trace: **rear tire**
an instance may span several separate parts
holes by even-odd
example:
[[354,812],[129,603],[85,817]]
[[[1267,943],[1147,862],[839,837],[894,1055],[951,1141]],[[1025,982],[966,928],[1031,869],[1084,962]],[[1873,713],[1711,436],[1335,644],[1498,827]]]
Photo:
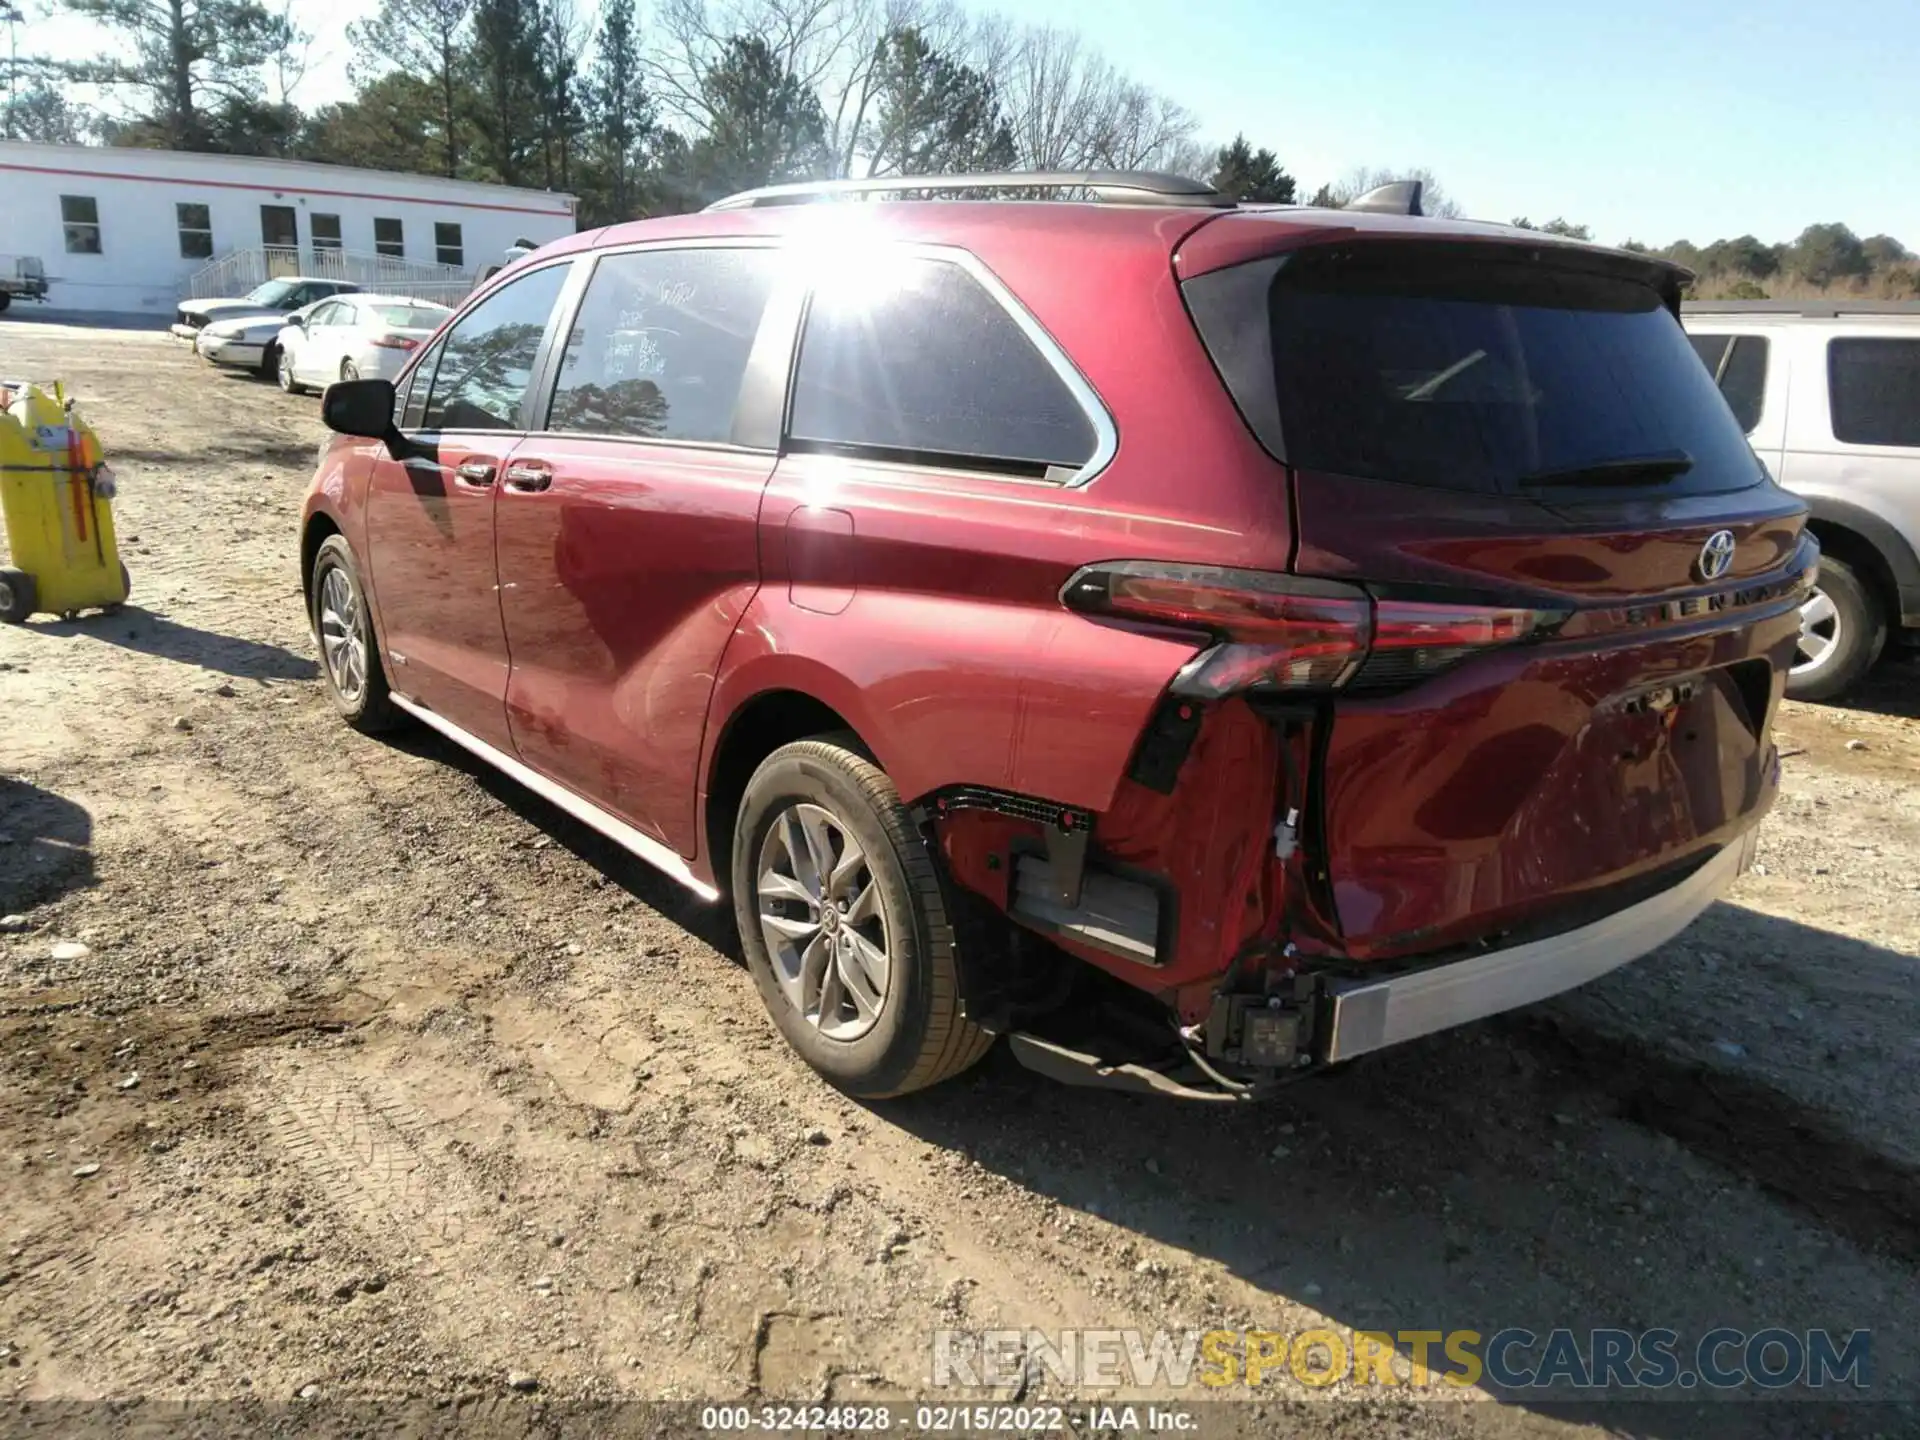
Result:
[[11,568],[0,568],[0,623],[23,624],[34,612],[37,606],[37,587],[32,576],[22,570]]
[[338,533],[323,541],[315,556],[309,594],[309,618],[321,656],[322,678],[333,705],[350,726],[367,734],[393,729],[402,714],[392,702],[364,592],[350,546]]
[[735,830],[732,867],[734,907],[747,962],[766,1007],[787,1041],[818,1072],[849,1095],[876,1100],[925,1088],[966,1070],[984,1055],[996,1037],[962,1015],[955,938],[939,873],[890,780],[845,734],[790,743],[769,755],[748,783]]
[[1816,587],[1801,608],[1802,633],[1787,680],[1787,695],[1795,700],[1822,701],[1837,698],[1860,680],[1877,660],[1884,646],[1888,625],[1883,608],[1846,562],[1830,556],[1822,556]]

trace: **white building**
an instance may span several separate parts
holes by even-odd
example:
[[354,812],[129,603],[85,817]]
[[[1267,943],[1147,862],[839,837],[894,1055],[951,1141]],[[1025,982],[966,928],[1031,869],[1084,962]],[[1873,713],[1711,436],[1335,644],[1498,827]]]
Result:
[[38,256],[49,278],[48,305],[61,310],[167,315],[184,294],[241,293],[269,274],[323,274],[378,284],[454,290],[497,262],[518,239],[542,244],[575,231],[574,196],[543,191],[270,158],[0,141],[0,255]]

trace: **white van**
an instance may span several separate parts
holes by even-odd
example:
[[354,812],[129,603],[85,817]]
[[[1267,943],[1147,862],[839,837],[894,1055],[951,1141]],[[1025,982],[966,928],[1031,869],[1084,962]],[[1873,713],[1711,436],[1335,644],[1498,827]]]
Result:
[[1756,450],[1781,485],[1806,499],[1812,510],[1810,528],[1822,543],[1821,581],[1804,607],[1801,649],[1788,680],[1788,694],[1803,699],[1832,699],[1858,680],[1876,660],[1887,638],[1920,628],[1920,301],[1699,301],[1685,305],[1682,321]]

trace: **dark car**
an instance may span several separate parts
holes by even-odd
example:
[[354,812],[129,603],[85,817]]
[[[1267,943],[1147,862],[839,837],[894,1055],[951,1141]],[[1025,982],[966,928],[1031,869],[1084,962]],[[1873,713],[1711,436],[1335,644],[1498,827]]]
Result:
[[212,322],[289,314],[335,295],[360,291],[361,287],[350,281],[293,276],[265,281],[242,297],[182,300],[177,307],[175,322],[169,327],[172,334],[183,339],[196,340],[200,330]]
[[1505,227],[1423,218],[1404,189],[1342,211],[1243,207],[1176,177],[1101,174],[875,182],[750,193],[697,215],[610,227],[544,248],[477,294],[399,379],[333,386],[324,410],[335,431],[304,508],[303,579],[334,702],[361,729],[418,718],[711,900],[729,895],[749,967],[780,1030],[831,1081],[862,1096],[906,1092],[956,1074],[1009,1031],[1023,1061],[1073,1080],[1227,1095],[1559,992],[1640,955],[1682,930],[1743,868],[1779,777],[1771,730],[1816,554],[1800,502],[1771,483],[1676,319],[1684,272],[1663,261]]

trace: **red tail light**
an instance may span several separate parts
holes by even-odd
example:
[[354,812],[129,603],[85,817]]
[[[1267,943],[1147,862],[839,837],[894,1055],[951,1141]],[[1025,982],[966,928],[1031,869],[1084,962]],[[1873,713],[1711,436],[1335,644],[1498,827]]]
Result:
[[420,342],[416,338],[398,335],[384,334],[373,338],[370,342],[373,347],[408,351],[418,347]]
[[1247,689],[1310,691],[1393,688],[1433,675],[1471,654],[1530,638],[1565,618],[1561,613],[1518,608],[1408,602],[1375,598],[1359,587],[1320,579],[1214,567],[1131,561],[1085,567],[1068,581],[1060,598],[1079,612],[1205,632],[1219,641],[1184,666],[1172,683],[1174,693],[1209,699]]

